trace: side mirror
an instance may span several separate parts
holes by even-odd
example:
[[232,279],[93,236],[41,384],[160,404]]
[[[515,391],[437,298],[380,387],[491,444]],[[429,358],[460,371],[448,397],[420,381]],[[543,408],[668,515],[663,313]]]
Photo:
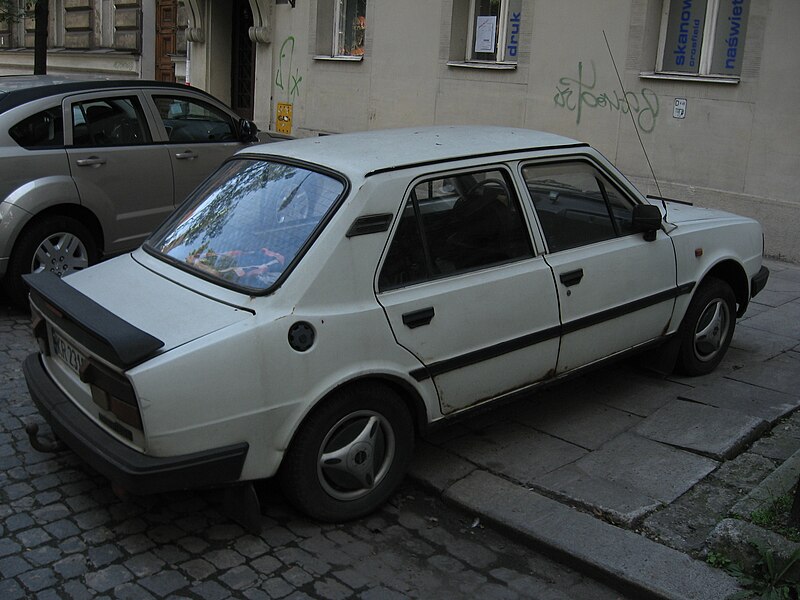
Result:
[[654,241],[656,238],[656,232],[661,227],[662,219],[662,215],[660,209],[655,206],[647,204],[634,205],[632,217],[632,228],[633,232],[640,232],[645,234],[644,239],[648,241]]
[[246,144],[258,142],[258,135],[259,130],[255,123],[246,119],[241,119],[239,122],[239,141]]

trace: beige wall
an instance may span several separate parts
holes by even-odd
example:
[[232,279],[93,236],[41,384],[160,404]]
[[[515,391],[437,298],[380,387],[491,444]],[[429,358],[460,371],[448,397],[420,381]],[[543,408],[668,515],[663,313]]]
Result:
[[[274,101],[294,103],[294,135],[431,124],[482,123],[543,129],[585,140],[595,145],[650,194],[657,192],[630,116],[613,104],[623,94],[603,35],[604,31],[634,110],[640,133],[663,194],[757,217],[765,226],[768,254],[800,262],[800,243],[794,231],[800,222],[800,105],[795,101],[800,83],[800,43],[794,29],[800,22],[800,3],[795,0],[764,0],[752,2],[741,81],[737,84],[657,79],[641,76],[654,68],[661,15],[661,0],[604,0],[590,3],[583,0],[524,0],[519,65],[513,72],[448,66],[453,3],[464,0],[412,1],[369,0],[365,59],[361,62],[315,60],[316,1],[277,6],[272,71],[285,76],[284,87],[273,86]],[[674,98],[687,99],[686,118],[672,118]],[[604,96],[612,100],[604,105],[596,100]],[[302,80],[290,91],[294,77]],[[582,89],[585,102],[576,102]],[[269,110],[274,121],[274,103]]]

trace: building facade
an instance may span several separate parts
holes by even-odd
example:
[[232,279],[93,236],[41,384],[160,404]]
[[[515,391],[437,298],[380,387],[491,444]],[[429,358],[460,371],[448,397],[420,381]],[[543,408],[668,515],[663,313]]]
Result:
[[[305,136],[390,127],[472,123],[543,129],[593,143],[645,192],[754,216],[765,226],[767,254],[800,263],[800,117],[800,37],[793,32],[800,23],[800,3],[795,0],[356,0],[186,0],[181,3],[187,62],[184,73],[187,81],[220,97],[261,127]],[[148,43],[148,9],[155,1],[141,0],[142,58]],[[140,0],[109,1],[116,11]],[[64,5],[76,3],[107,4],[98,0],[63,0]]]

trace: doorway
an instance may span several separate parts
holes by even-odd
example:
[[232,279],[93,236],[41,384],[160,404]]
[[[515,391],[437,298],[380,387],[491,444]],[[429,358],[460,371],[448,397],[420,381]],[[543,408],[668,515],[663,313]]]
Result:
[[255,59],[255,43],[249,38],[249,29],[254,25],[253,16],[249,0],[233,0],[232,5],[232,43],[231,54],[232,58],[231,67],[231,107],[240,117],[252,120],[254,115]]

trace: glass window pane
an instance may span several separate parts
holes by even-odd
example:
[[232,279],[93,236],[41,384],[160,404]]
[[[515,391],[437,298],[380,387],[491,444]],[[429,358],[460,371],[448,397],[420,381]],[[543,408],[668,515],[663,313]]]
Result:
[[234,124],[228,115],[209,104],[180,96],[154,96],[153,98],[169,138],[170,142],[212,142],[235,141],[237,138]]
[[490,170],[429,179],[416,185],[406,205],[379,280],[379,289],[389,289],[420,281],[483,268],[533,256],[533,250],[528,230],[512,185],[504,171]]
[[73,104],[72,110],[73,118],[73,145],[81,147],[125,146],[149,143],[151,139],[138,99],[131,97],[126,98],[106,98],[86,101]]
[[364,47],[366,24],[366,0],[338,0],[337,10],[338,18],[336,25],[337,36],[336,41],[336,55],[343,56],[362,56],[364,52]]
[[194,194],[194,199],[183,207],[147,241],[148,247],[193,270],[232,285],[258,291],[268,290],[298,257],[344,190],[343,184],[332,177],[303,168],[274,162],[242,159],[228,162],[201,188]]
[[523,175],[550,251],[554,252],[610,239],[616,236],[615,228],[610,216],[603,189],[614,190],[606,182],[601,189],[599,174],[589,164],[576,162],[567,164],[531,165],[523,168]]
[[473,31],[472,60],[497,61],[498,39],[500,27],[501,0],[475,0],[475,12],[473,16]]
[[750,0],[720,0],[716,22],[716,26],[711,68],[711,73],[732,76],[737,76],[741,74]]
[[662,67],[663,71],[673,71],[687,73],[699,73],[700,60],[707,5],[707,0],[671,0],[669,8]]
[[25,119],[10,128],[9,133],[14,140],[21,146],[25,148],[46,148],[63,147],[63,120],[60,105],[40,112]]

